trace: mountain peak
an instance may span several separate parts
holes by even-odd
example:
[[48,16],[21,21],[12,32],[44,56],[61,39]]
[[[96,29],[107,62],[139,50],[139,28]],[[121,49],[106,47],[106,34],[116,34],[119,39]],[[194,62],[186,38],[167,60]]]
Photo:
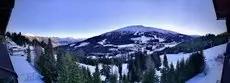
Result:
[[154,31],[156,32],[165,33],[177,34],[179,33],[167,30],[159,29],[160,28],[149,27],[141,25],[131,25],[133,26],[128,26],[120,29],[114,30],[117,32],[123,31],[134,32],[145,32]]

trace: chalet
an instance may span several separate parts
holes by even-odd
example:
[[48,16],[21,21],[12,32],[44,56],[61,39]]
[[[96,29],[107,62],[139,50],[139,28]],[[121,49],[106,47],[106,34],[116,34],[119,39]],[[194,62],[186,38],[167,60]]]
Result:
[[8,51],[10,55],[14,55],[15,57],[15,55],[24,56],[26,51],[25,49],[20,47],[15,46],[13,47],[7,48],[10,50]]

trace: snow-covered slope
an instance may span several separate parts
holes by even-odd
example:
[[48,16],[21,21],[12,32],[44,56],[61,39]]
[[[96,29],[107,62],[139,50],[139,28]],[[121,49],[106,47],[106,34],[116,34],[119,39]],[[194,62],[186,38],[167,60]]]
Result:
[[222,73],[223,65],[223,56],[224,58],[223,54],[226,52],[226,48],[227,44],[222,44],[224,45],[221,45],[214,47],[210,49],[205,50],[204,53],[206,58],[207,68],[208,66],[207,75],[205,75],[202,73],[194,77],[186,82],[187,83],[216,83],[220,82]]
[[[227,44],[224,44],[220,45],[207,49],[203,51],[206,59],[207,69],[208,69],[207,71],[207,75],[205,75],[202,73],[194,77],[186,82],[187,83],[215,83],[219,80],[221,79],[221,75],[223,66],[223,63],[220,57],[223,57],[223,55],[226,51],[226,48]],[[183,59],[184,57],[185,61],[189,56],[191,53],[184,54],[180,53],[181,54],[166,54],[168,59],[169,64],[170,63],[171,63],[175,64],[173,65],[176,66],[177,61]],[[163,56],[161,56],[162,61],[163,60]]]
[[132,25],[134,26],[129,26],[119,29],[115,30],[115,32],[121,32],[125,31],[132,32],[146,32],[153,31],[163,33],[177,34],[179,34],[177,32],[169,31],[170,30],[165,30],[157,28],[152,27],[148,27],[141,25]]

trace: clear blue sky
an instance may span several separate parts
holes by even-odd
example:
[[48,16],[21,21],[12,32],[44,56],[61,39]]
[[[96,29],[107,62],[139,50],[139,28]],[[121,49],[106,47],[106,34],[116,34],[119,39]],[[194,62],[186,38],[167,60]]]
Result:
[[213,6],[212,0],[16,0],[16,4],[12,14],[8,28],[8,31],[17,32],[21,32],[24,34],[31,34],[43,36],[71,37],[80,38],[85,38],[94,36],[113,30],[127,26],[134,25],[141,25],[155,27],[174,31],[186,34],[193,35],[203,35],[209,33],[218,34],[226,31],[225,21],[217,21],[215,16],[215,12]]

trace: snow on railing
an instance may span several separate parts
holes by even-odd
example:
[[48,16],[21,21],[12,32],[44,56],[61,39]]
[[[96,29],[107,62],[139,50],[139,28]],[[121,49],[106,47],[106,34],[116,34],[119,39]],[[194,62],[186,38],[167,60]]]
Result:
[[37,73],[36,72],[32,73],[21,74],[17,75],[21,78],[18,79],[25,81],[30,81],[40,79],[42,77]]

